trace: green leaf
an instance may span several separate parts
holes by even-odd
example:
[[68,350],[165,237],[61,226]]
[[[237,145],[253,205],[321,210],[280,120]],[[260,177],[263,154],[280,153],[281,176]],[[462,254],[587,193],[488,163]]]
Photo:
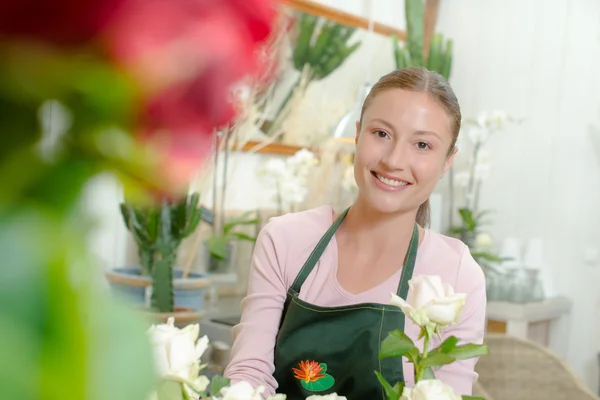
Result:
[[327,364],[325,363],[321,363],[320,366],[322,370],[321,373],[325,374],[327,371]]
[[430,355],[425,358],[419,362],[419,365],[429,367],[436,367],[444,365],[449,364],[455,361],[455,358],[447,354],[441,353]]
[[[398,382],[393,388],[391,385],[378,371],[375,371],[375,374],[378,380],[382,386],[386,394],[387,399],[390,400],[397,400],[400,398],[401,392],[396,391],[400,386],[399,387],[400,382]],[[403,389],[403,383],[401,387]]]
[[484,400],[486,399],[482,397],[466,396],[462,396],[460,397],[464,400]]
[[459,339],[458,338],[454,336],[450,336],[445,340],[444,341],[439,347],[442,353],[447,353],[454,349],[455,348],[457,344]]
[[460,210],[459,208],[459,213],[463,221],[465,226],[468,231],[473,231],[476,227],[477,224],[474,218],[471,210],[466,208],[461,208]]
[[248,235],[244,233],[238,232],[231,232],[230,235],[240,240],[251,241],[249,242],[254,242],[256,241],[256,237]]
[[301,385],[306,389],[313,392],[317,392],[324,391],[329,389],[334,386],[335,381],[333,377],[329,374],[325,374],[325,376],[313,382],[309,382],[301,381]]
[[395,357],[399,357],[403,355],[412,350],[415,346],[413,342],[405,333],[398,329],[396,329],[388,334],[387,338],[382,342],[381,349],[379,355],[379,359],[386,358]]
[[398,381],[394,386],[393,388],[395,393],[397,393],[400,395],[402,395],[403,391],[404,391],[405,383],[400,381]]
[[220,260],[226,259],[228,254],[228,241],[226,237],[222,236],[213,236],[208,239],[206,244],[209,251],[212,256]]
[[488,354],[489,352],[487,345],[483,344],[467,344],[463,345],[457,346],[447,354],[458,360],[462,360],[477,357]]
[[423,379],[436,379],[435,375],[431,367],[427,367],[424,372],[423,375]]
[[214,396],[220,393],[221,389],[229,385],[230,384],[230,380],[229,379],[219,375],[215,375],[211,380],[210,389],[210,396]]
[[475,252],[471,253],[471,254],[474,259],[480,258],[488,261],[499,262],[505,261],[504,259],[498,256],[491,253],[485,252]]
[[225,235],[229,233],[234,227],[241,225],[256,225],[261,221],[255,217],[249,217],[255,212],[249,211],[236,218],[231,219],[224,224],[223,231]]
[[415,346],[414,348],[407,352],[405,355],[408,359],[410,363],[411,362],[415,365],[418,361],[420,354],[419,355],[419,351]]

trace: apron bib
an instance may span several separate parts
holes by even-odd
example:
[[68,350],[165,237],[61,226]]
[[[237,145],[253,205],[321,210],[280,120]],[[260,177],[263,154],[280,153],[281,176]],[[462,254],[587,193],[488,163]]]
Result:
[[[313,394],[323,395],[336,392],[339,396],[345,396],[350,400],[385,399],[385,394],[373,371],[378,371],[393,385],[398,381],[404,381],[402,362],[397,358],[378,359],[380,346],[390,331],[397,329],[404,330],[405,317],[402,311],[394,306],[375,303],[365,303],[335,307],[323,307],[308,303],[298,298],[302,285],[315,266],[350,209],[346,209],[336,220],[320,240],[305,263],[289,290],[284,307],[282,320],[276,342],[274,362],[275,366],[274,376],[279,385],[277,392],[286,394],[288,400],[304,399]],[[417,252],[419,235],[416,223],[396,293],[405,300],[408,292],[408,282],[412,277]]]

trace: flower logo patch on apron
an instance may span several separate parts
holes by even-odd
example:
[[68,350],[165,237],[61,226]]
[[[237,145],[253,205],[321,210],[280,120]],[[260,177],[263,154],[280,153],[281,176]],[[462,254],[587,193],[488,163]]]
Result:
[[300,361],[297,368],[292,368],[295,378],[300,381],[301,385],[308,391],[317,392],[329,389],[334,385],[335,381],[333,377],[327,373],[327,365],[324,363],[320,363],[313,361],[306,360],[304,361]]

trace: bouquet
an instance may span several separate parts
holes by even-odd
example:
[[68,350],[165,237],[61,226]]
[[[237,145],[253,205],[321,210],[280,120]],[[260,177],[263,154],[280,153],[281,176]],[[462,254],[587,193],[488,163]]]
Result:
[[[397,306],[413,321],[421,327],[419,339],[424,338],[423,350],[419,351],[413,340],[400,330],[391,331],[381,345],[379,358],[398,357],[406,357],[415,366],[415,385],[411,388],[405,387],[403,382],[398,382],[393,385],[377,372],[375,374],[382,385],[388,400],[425,400],[429,399],[444,400],[477,399],[476,397],[456,395],[451,387],[435,378],[434,369],[456,361],[480,356],[489,353],[485,344],[458,344],[459,339],[453,336],[448,337],[436,348],[430,347],[432,337],[458,321],[466,298],[466,294],[454,293],[452,286],[442,283],[440,276],[416,276],[409,282],[410,290],[406,301],[392,293],[390,304]],[[199,364],[200,358],[208,346],[208,340],[206,336],[199,338],[199,324],[189,325],[182,329],[176,328],[171,318],[166,324],[155,325],[148,329],[161,382],[156,392],[152,394],[150,400],[178,400],[201,399],[230,400],[262,400],[263,386],[255,388],[246,382],[240,382],[230,385],[229,380],[220,376],[213,377],[212,381],[199,373],[204,367]],[[333,394],[309,396],[306,400],[347,400],[344,396]],[[285,394],[276,394],[266,400],[285,400]]]

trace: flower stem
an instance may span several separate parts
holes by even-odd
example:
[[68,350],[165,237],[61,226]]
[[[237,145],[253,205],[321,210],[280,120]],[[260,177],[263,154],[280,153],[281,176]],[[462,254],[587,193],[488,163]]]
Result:
[[[428,329],[422,328],[425,332],[424,339],[423,352],[420,358],[418,359],[421,361],[427,358],[430,339],[430,336],[427,330]],[[422,380],[426,369],[426,367],[422,367],[421,365],[415,364],[415,384],[421,380]]]

